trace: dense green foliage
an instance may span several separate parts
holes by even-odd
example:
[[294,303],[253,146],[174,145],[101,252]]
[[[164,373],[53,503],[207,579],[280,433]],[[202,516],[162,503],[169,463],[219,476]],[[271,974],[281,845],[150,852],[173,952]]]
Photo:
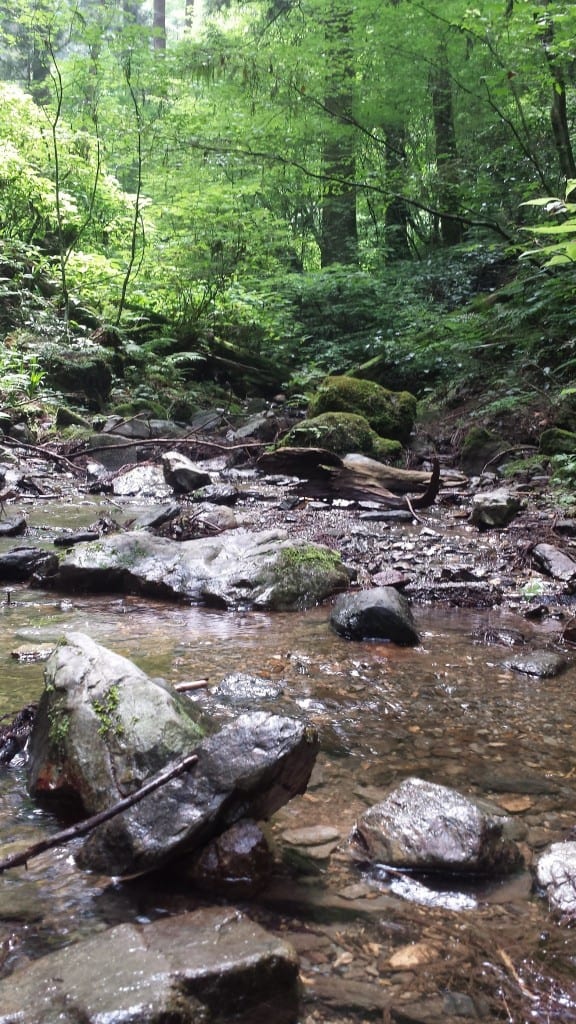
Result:
[[[421,4],[405,0],[308,0],[307,4],[236,0],[195,9],[194,25],[185,25],[185,2],[168,4],[167,25],[153,28],[151,4],[138,0],[117,5],[108,0],[5,0],[0,21],[0,239],[20,255],[0,284],[6,296],[28,276],[51,285],[62,326],[49,332],[54,345],[75,335],[74,345],[91,347],[90,322],[77,313],[79,301],[121,332],[114,346],[114,372],[137,405],[173,410],[183,387],[204,377],[246,394],[287,388],[293,399],[305,401],[326,374],[355,373],[397,390],[454,401],[465,392],[481,396],[474,413],[494,418],[528,405],[534,395],[571,388],[576,357],[571,266],[576,245],[573,138],[575,8],[565,0],[531,3],[486,0],[472,8],[458,0]],[[33,394],[43,383],[35,346],[48,313],[37,304],[7,321],[2,361],[8,375],[3,392]]]

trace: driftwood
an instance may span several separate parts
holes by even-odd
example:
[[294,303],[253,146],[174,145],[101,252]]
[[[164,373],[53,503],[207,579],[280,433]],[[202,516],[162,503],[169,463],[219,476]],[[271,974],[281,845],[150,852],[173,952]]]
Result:
[[[300,477],[300,482],[296,486],[296,493],[305,497],[321,498],[325,497],[377,501],[392,509],[405,509],[411,511],[415,508],[425,508],[433,504],[440,486],[440,469],[438,460],[434,460],[432,473],[404,470],[388,466],[358,455],[341,457],[319,448],[281,448],[276,451],[262,455],[257,465],[266,472],[277,472]],[[424,490],[420,496],[408,498],[407,490]]]
[[6,857],[0,860],[0,874],[9,869],[27,864],[32,859],[46,851],[63,845],[79,837],[84,836],[98,826],[126,810],[172,779],[182,774],[197,763],[198,755],[194,753],[187,756],[157,775],[135,792],[119,801],[111,807],[85,819],[76,824],[30,846],[24,850]]

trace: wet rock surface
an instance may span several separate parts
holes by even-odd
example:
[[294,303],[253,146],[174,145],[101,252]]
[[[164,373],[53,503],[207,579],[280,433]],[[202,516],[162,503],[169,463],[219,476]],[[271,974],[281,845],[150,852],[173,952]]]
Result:
[[543,888],[552,907],[563,915],[572,920],[576,919],[576,841],[566,841],[560,843],[556,843],[547,848],[537,861],[536,870],[537,883]]
[[484,806],[451,789],[416,778],[409,778],[390,790],[384,801],[370,808],[357,822],[352,837],[354,848],[358,855],[374,863],[407,869],[484,874],[506,873],[518,869],[523,862],[516,844],[505,837],[506,813],[490,813]]
[[419,644],[419,637],[409,603],[406,598],[392,587],[376,587],[357,593],[341,595],[334,602],[330,616],[330,623],[337,633],[351,640],[371,640],[388,641],[404,646],[410,646]]
[[121,533],[104,539],[97,544],[78,545],[60,564],[54,585],[67,590],[102,590],[140,593],[172,599],[185,599],[218,607],[251,607],[276,610],[308,607],[349,585],[350,578],[337,553],[289,540],[286,532],[275,530],[254,533],[239,529],[208,540],[192,540],[181,543],[139,531]]
[[130,924],[121,925],[67,949],[65,958],[59,952],[45,957],[0,982],[0,1024],[57,1024],[103,1024],[125,1024],[129,1021],[141,1024],[157,1024],[160,1020],[180,1024],[223,1024],[227,1021],[240,1021],[246,1024],[268,1024],[271,1013],[278,1024],[296,1024],[298,995],[298,961],[292,948],[234,910],[214,908],[174,917],[140,927]]
[[134,792],[155,774],[183,756],[196,751],[198,761],[186,774],[171,780],[128,810],[92,831],[77,854],[78,865],[105,875],[129,875],[152,870],[172,859],[194,852],[242,818],[267,819],[289,799],[305,790],[318,750],[317,733],[303,721],[259,712],[242,714],[209,737],[202,739],[202,731],[192,716],[192,705],[166,686],[150,679],[128,661],[81,634],[72,634],[55,651],[47,664],[45,686],[31,734],[28,775],[30,792],[37,797],[80,805],[87,815],[102,811]]

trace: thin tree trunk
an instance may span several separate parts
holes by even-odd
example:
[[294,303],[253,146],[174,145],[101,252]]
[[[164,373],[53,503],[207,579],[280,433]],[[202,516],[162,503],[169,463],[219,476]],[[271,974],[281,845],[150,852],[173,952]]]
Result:
[[[554,22],[552,16],[547,16],[545,29],[542,40],[545,56],[552,79],[552,100],[550,112],[552,131],[556,149],[560,174],[567,179],[576,178],[576,163],[573,152],[568,123],[565,77],[554,48]],[[544,6],[548,8],[548,0],[544,0]]]
[[436,162],[439,181],[437,205],[450,216],[440,216],[440,239],[446,245],[458,244],[463,238],[463,224],[458,218],[457,155],[452,89],[446,45],[443,40],[438,49],[436,65],[431,75],[431,95],[435,138]]
[[165,50],[166,46],[166,11],[165,0],[154,0],[153,7],[153,26],[154,32],[153,45],[155,50]]
[[352,10],[347,6],[341,6],[336,0],[330,4],[325,26],[328,59],[335,71],[329,75],[327,94],[323,105],[333,120],[323,147],[323,160],[326,182],[322,199],[322,215],[320,244],[322,265],[326,266],[338,262],[346,264],[355,262],[357,254],[356,188],[354,184],[356,168],[355,146],[351,125],[353,98],[353,81]]

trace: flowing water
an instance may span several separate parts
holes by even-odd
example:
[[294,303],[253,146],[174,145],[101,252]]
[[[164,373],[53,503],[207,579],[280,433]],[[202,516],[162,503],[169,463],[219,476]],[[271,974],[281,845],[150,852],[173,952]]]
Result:
[[[317,726],[323,744],[308,792],[280,811],[268,828],[281,868],[279,878],[245,910],[296,943],[301,959],[305,994],[302,1021],[382,1020],[387,997],[395,1005],[427,1005],[430,1010],[406,1019],[437,1020],[454,1015],[518,1021],[576,1021],[576,939],[569,924],[558,923],[533,885],[529,870],[505,881],[471,885],[365,874],[349,859],[346,838],[359,812],[379,799],[387,785],[408,775],[417,775],[502,804],[518,823],[518,838],[528,859],[550,842],[576,835],[576,664],[554,679],[538,680],[502,667],[508,653],[503,647],[477,644],[471,634],[492,627],[519,627],[547,644],[545,627],[530,627],[512,614],[415,607],[423,644],[415,649],[346,642],[329,629],[327,608],[292,614],[229,613],[116,596],[64,597],[18,585],[0,592],[0,714],[7,714],[40,697],[43,665],[13,657],[15,650],[51,645],[67,630],[80,630],[136,662],[147,673],[174,682],[205,681],[189,698],[222,721],[238,710],[219,702],[211,691],[227,674],[241,671],[283,682],[283,693],[268,709],[306,717]],[[124,920],[144,920],[197,906],[206,896],[155,880],[121,883],[79,872],[68,848],[62,847],[2,876],[0,936],[4,974],[33,957]],[[26,845],[59,827],[55,820],[26,797],[24,768],[17,764],[0,770],[0,843]],[[298,861],[282,841],[286,828],[332,824],[342,839],[330,858]],[[394,952],[422,946],[422,961],[394,960]],[[91,503],[71,522],[72,509],[66,512],[67,525],[83,525],[96,511]],[[46,522],[47,509],[36,511],[38,521]]]

